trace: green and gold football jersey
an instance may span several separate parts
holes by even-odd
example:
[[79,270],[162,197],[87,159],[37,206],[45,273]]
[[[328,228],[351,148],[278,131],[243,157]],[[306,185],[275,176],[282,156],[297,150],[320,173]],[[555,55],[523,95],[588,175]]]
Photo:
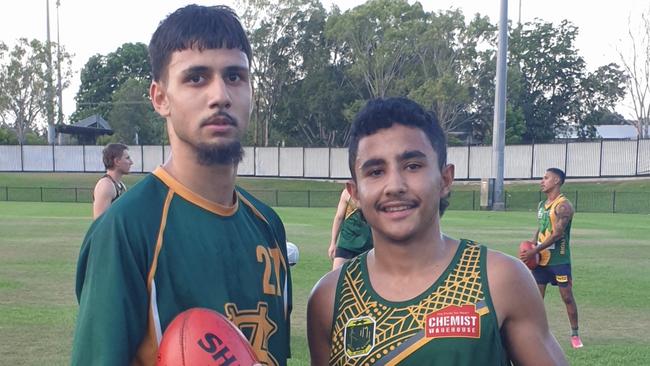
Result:
[[226,315],[249,339],[258,358],[264,365],[285,365],[289,356],[289,317],[291,309],[291,282],[286,256],[286,241],[284,228],[278,216],[269,208],[241,189],[236,190],[236,204],[232,207],[220,206],[201,197],[179,183],[161,167],[125,194],[99,219],[92,224],[82,246],[77,269],[77,296],[80,305],[72,356],[72,365],[155,365],[158,345],[165,329],[177,314],[189,308],[202,307],[213,309]]
[[385,300],[376,293],[370,284],[366,262],[368,254],[364,254],[343,265],[337,286],[332,334],[332,345],[329,364],[342,366],[381,365],[419,366],[438,365],[472,366],[477,365],[510,365],[509,360],[502,342],[486,279],[486,247],[462,239],[453,260],[437,281],[426,291],[410,301],[396,302]]
[[[570,237],[572,220],[570,220],[565,228],[563,236],[555,242],[549,247],[540,252],[540,260],[539,265],[546,266],[564,264],[570,264]],[[538,206],[538,228],[539,232],[537,240],[538,245],[542,243],[548,237],[552,234],[554,228],[557,224],[557,219],[555,210],[558,205],[564,202],[568,202],[568,200],[562,193],[554,200],[547,205],[545,201],[541,201]]]

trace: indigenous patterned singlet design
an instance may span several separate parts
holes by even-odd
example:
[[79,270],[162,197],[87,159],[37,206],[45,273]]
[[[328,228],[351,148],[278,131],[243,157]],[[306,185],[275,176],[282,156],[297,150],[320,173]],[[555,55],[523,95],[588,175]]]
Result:
[[391,302],[380,297],[371,286],[366,263],[367,253],[352,260],[343,266],[337,286],[329,365],[346,365],[350,366],[365,365],[509,365],[510,363],[502,343],[496,316],[489,293],[486,276],[486,248],[471,241],[461,240],[454,258],[438,280],[427,290],[412,300],[401,302]]
[[[544,266],[564,264],[570,264],[570,236],[572,220],[569,220],[565,228],[563,236],[550,246],[540,253],[540,265]],[[564,202],[569,202],[567,198],[561,193],[557,198],[547,204],[546,201],[541,201],[538,206],[538,226],[539,234],[537,240],[538,245],[542,243],[548,237],[552,234],[554,228],[557,224],[557,217],[555,211],[557,206]]]

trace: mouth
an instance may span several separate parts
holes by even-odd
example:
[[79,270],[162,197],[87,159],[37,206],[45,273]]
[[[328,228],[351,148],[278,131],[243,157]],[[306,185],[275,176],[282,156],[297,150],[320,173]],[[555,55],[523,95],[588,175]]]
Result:
[[223,112],[220,112],[206,119],[201,123],[201,127],[210,126],[221,126],[225,127],[229,126],[236,127],[237,123],[235,119],[227,113]]
[[384,203],[379,206],[379,210],[386,213],[399,213],[407,211],[414,209],[419,206],[413,202],[394,202],[392,203]]

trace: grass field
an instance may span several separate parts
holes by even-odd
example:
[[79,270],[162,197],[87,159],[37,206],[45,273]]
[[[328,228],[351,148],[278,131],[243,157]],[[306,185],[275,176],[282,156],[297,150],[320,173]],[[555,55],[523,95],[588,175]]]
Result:
[[[68,363],[77,307],[74,291],[75,264],[82,238],[90,222],[91,205],[76,203],[48,203],[0,202],[0,341],[0,365],[64,365]],[[650,215],[640,215],[583,213],[576,216],[573,226],[573,244],[575,295],[579,307],[581,332],[586,347],[578,351],[568,348],[569,328],[565,310],[556,289],[552,288],[547,291],[546,305],[552,330],[565,350],[572,365],[650,365],[650,314],[648,305],[650,301]],[[293,358],[289,365],[309,365],[305,329],[305,312],[306,300],[313,285],[330,267],[325,255],[334,208],[280,208],[276,209],[286,224],[289,240],[298,244],[301,250],[300,263],[293,268],[294,300],[292,339]],[[518,242],[531,236],[535,221],[534,214],[522,212],[494,213],[490,212],[450,211],[443,218],[443,229],[448,235],[476,239],[493,248],[514,254]]]

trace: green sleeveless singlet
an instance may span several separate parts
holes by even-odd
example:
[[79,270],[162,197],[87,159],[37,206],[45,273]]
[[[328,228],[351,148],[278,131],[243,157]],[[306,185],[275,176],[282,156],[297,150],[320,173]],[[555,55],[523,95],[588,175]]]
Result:
[[352,260],[344,265],[337,284],[331,349],[329,365],[416,365],[420,366],[433,365],[510,365],[509,360],[502,342],[495,311],[489,293],[486,275],[486,248],[471,241],[461,240],[455,255],[448,267],[430,288],[412,300],[401,302],[391,302],[380,297],[371,286],[366,263],[367,253]]

